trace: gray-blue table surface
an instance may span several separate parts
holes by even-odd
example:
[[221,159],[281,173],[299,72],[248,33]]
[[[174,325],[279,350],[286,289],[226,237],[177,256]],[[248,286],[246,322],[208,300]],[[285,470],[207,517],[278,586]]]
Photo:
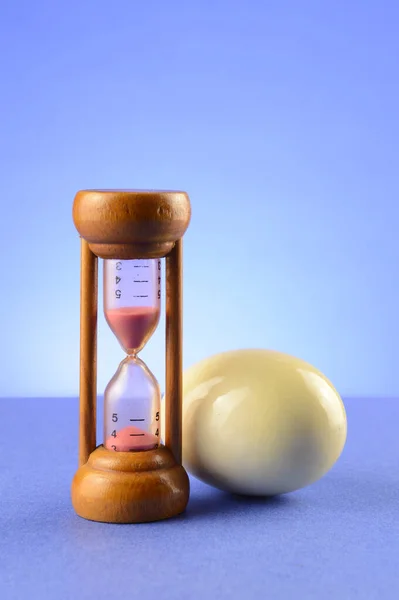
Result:
[[399,399],[345,399],[348,418],[348,440],[342,456],[334,467],[322,480],[303,490],[269,500],[235,497],[211,488],[192,478],[191,500],[185,514],[173,520],[144,525],[111,525],[88,522],[76,516],[70,502],[70,483],[77,464],[77,399],[0,399],[0,591],[0,600],[109,600],[127,598],[140,600],[243,599],[300,600],[399,599]]

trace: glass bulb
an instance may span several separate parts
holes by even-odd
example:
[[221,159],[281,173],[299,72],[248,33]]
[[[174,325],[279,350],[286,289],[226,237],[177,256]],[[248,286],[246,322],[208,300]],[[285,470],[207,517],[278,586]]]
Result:
[[118,260],[108,259],[104,261],[104,313],[106,320],[125,352],[129,355],[135,355],[143,348],[157,327],[160,316],[160,303],[161,263],[160,259],[138,260]]
[[117,371],[108,384],[104,394],[104,446],[109,450],[126,452],[131,451],[149,450],[158,447],[160,432],[160,405],[161,397],[159,385],[154,376],[145,364],[138,357],[128,356],[120,364]]

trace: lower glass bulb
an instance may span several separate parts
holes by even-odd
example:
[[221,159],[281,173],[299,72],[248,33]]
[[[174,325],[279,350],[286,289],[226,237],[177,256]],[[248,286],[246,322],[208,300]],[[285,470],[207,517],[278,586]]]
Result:
[[120,364],[117,371],[108,384],[104,393],[104,445],[108,450],[121,452],[151,450],[158,447],[160,436],[160,406],[161,396],[158,382],[143,361],[136,356],[127,356]]

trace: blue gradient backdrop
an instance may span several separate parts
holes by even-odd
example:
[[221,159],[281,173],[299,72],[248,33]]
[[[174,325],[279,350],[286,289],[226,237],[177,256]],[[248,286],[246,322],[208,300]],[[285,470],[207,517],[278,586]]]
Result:
[[[56,396],[78,394],[79,302],[79,241],[70,216],[75,191],[89,187],[181,188],[189,191],[193,208],[192,223],[185,239],[185,366],[220,350],[251,346],[275,348],[302,357],[324,371],[343,395],[399,395],[398,365],[399,305],[398,269],[399,5],[394,0],[276,1],[70,1],[66,2],[2,0],[0,9],[1,115],[0,159],[2,168],[0,237],[2,264],[0,304],[0,396]],[[103,390],[123,354],[101,318],[99,329],[99,392]],[[160,328],[142,355],[161,382],[164,376],[163,332]]]

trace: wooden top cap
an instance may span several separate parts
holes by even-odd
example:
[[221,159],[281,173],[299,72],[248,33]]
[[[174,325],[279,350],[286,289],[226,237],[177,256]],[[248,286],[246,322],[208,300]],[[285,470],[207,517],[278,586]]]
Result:
[[188,195],[182,191],[144,190],[82,190],[76,194],[73,206],[73,221],[81,237],[87,241],[93,253],[102,258],[159,258],[169,253],[176,241],[183,236],[190,222],[191,209]]

